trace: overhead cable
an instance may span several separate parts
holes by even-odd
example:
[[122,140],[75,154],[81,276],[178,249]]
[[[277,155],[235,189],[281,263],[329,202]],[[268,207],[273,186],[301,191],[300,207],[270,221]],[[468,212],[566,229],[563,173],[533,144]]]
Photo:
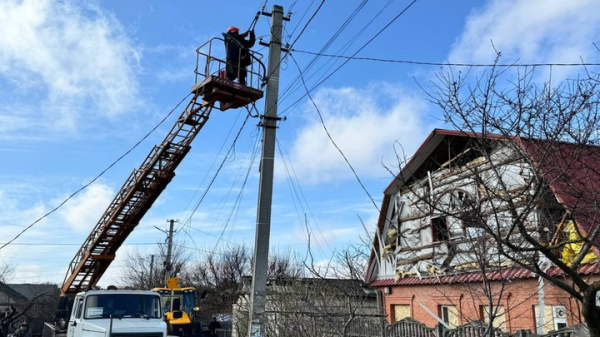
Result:
[[307,86],[304,80],[300,67],[293,56],[291,55],[292,60],[297,67],[300,73],[301,79],[307,95],[315,108],[318,114],[321,124],[329,139],[340,154],[343,158],[346,163],[349,167],[363,190],[367,195],[374,206],[379,213],[380,210],[378,206],[371,195],[366,188],[356,171],[347,158],[343,152],[339,147],[330,134],[328,129],[325,124],[322,114],[316,103],[313,99]]
[[[272,68],[274,69],[273,71],[278,68],[282,61],[290,54],[290,50],[296,43],[303,34],[307,28],[308,26],[316,16],[319,11],[320,11],[326,0],[322,0],[321,2],[315,11],[301,30],[294,40],[290,45],[288,49],[285,53],[280,59],[276,67]],[[269,73],[265,78],[264,84],[268,83],[269,79],[272,74],[273,73]],[[273,42],[272,40],[271,43]],[[269,109],[271,108],[270,106]]]
[[209,184],[200,199],[196,204],[194,208],[190,213],[184,223],[184,226],[189,226],[191,224],[191,220],[193,216],[198,209],[200,205],[203,201],[208,193],[208,192],[216,180],[225,163],[231,154],[234,150],[238,139],[244,128],[250,116],[251,115],[247,115],[245,119],[240,128],[223,160],[218,168]]
[[28,230],[45,218],[55,212],[59,209],[77,194],[84,190],[99,179],[101,177],[109,170],[135,149],[146,139],[160,126],[164,123],[167,118],[192,94],[188,94],[156,125],[146,134],[128,150],[114,161],[107,167],[91,180],[80,188],[71,194],[57,206],[43,215],[32,223],[26,227],[10,240],[0,246],[0,250],[1,250],[13,242],[17,239]]
[[372,61],[388,63],[414,64],[417,65],[440,66],[472,67],[530,67],[553,66],[600,66],[600,63],[525,63],[521,64],[517,63],[503,64],[484,64],[466,63],[444,62],[436,62],[418,61],[406,60],[388,59],[368,57],[359,57],[353,56],[328,54],[308,51],[302,50],[294,49],[291,51],[324,57],[336,58],[352,60],[357,60]]
[[[391,20],[370,39],[360,47],[357,51],[352,54],[352,57],[356,56],[357,54],[365,48],[382,33],[413,6],[418,0],[414,0],[409,4],[399,13]],[[309,95],[309,93],[317,88],[332,76],[350,61],[350,59],[346,59],[342,64],[329,74],[323,79],[310,89],[293,103],[282,111],[280,114],[282,114],[290,109],[298,103],[305,97]],[[302,83],[305,85],[307,83]]]
[[[341,34],[350,24],[363,9],[369,0],[363,0],[354,10],[336,31],[323,46],[318,53],[325,53],[333,44],[337,40]],[[298,75],[282,92],[280,101],[283,102],[287,96],[296,90],[294,87],[299,81]],[[307,74],[320,58],[317,54],[304,68],[303,72]],[[310,79],[310,74],[307,79]],[[297,86],[300,87],[300,84]]]

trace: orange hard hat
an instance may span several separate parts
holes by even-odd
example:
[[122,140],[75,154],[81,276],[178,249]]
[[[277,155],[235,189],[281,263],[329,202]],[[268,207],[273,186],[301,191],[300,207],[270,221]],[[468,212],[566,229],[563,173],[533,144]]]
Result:
[[239,28],[232,26],[228,28],[227,32],[239,32]]

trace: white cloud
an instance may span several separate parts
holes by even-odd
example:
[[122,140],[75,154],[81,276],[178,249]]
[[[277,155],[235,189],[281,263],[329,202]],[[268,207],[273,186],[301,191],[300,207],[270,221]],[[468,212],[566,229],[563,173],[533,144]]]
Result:
[[[376,83],[364,89],[348,88],[320,90],[314,98],[322,114],[331,136],[361,177],[380,177],[386,175],[381,163],[392,165],[397,162],[393,147],[396,140],[410,153],[420,144],[429,130],[423,125],[422,116],[425,109],[425,103],[396,85],[386,83]],[[341,180],[352,177],[352,173],[339,153],[328,138],[312,105],[308,105],[304,113],[308,118],[307,123],[300,129],[290,152],[295,171],[299,178],[314,183]]]
[[597,2],[592,0],[575,0],[571,1],[553,0],[492,0],[483,8],[472,13],[467,19],[464,31],[454,44],[449,55],[449,62],[466,62],[489,63],[495,59],[495,53],[491,42],[503,54],[502,63],[512,62],[518,59],[520,63],[543,62],[580,62],[580,56],[588,63],[598,58],[598,52],[592,44],[595,40],[600,29],[600,13]]
[[91,230],[105,210],[113,198],[114,192],[108,186],[98,183],[91,185],[79,194],[74,197],[59,210],[59,213],[66,223],[78,232],[86,232]]
[[[28,104],[32,101],[40,101],[39,108],[34,120],[45,117],[49,127],[74,130],[80,117],[98,116],[113,117],[128,110],[131,106],[137,104],[138,86],[136,74],[140,55],[126,35],[117,20],[90,2],[38,0],[4,0],[0,5],[0,81],[6,81],[18,96]],[[4,115],[3,119],[18,121],[20,114],[16,113],[11,118]]]

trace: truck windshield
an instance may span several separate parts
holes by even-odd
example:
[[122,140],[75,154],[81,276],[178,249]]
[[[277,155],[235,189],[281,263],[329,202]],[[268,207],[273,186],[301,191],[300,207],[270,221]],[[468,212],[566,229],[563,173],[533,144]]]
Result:
[[102,318],[108,318],[112,315],[113,318],[162,318],[160,310],[160,296],[136,294],[116,294],[105,294],[91,295],[87,296],[85,307],[85,319]]

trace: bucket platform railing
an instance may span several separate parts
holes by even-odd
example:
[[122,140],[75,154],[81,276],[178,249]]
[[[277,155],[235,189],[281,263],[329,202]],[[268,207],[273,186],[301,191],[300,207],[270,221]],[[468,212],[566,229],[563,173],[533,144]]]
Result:
[[[235,109],[250,104],[263,97],[263,92],[261,89],[266,78],[266,70],[264,65],[261,61],[263,55],[255,51],[250,50],[251,63],[246,68],[246,85],[240,84],[239,81],[232,81],[227,78],[227,63],[224,59],[225,54],[223,38],[214,38],[201,45],[197,50],[197,56],[195,74],[195,83],[192,88],[192,92],[202,95],[204,105],[219,103],[218,108],[223,111],[229,109]],[[242,67],[238,64],[232,65],[237,71],[236,78],[240,78]]]

